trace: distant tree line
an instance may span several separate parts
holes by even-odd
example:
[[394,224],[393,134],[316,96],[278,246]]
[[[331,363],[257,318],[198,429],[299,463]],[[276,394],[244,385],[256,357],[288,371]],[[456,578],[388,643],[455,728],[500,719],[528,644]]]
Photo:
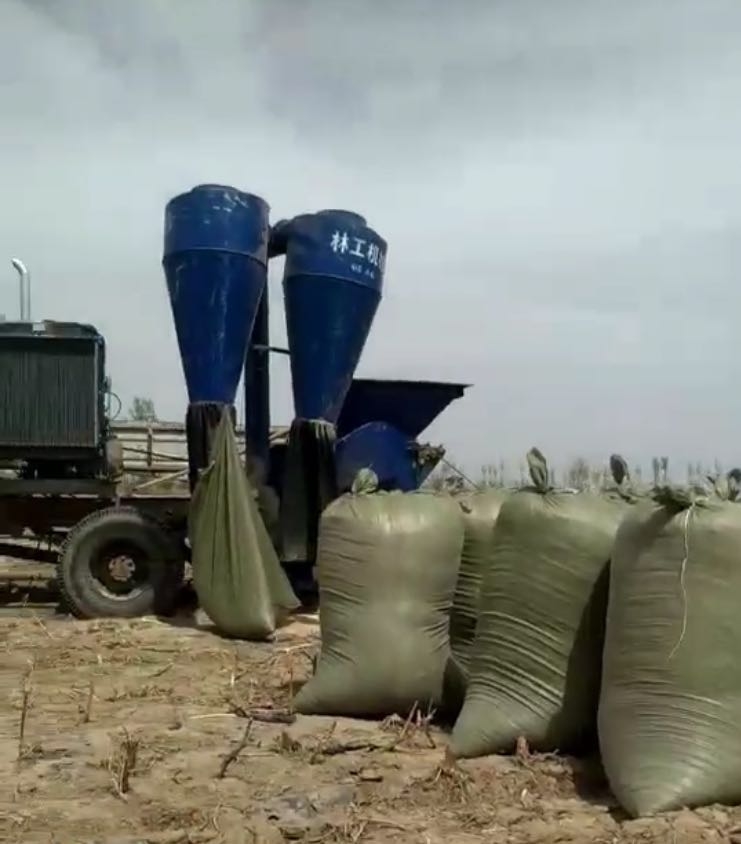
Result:
[[157,421],[157,417],[154,402],[150,397],[135,396],[132,401],[131,405],[128,412],[128,417],[130,421],[147,422],[153,422]]
[[[502,461],[483,465],[475,478],[468,477],[453,460],[446,460],[439,464],[427,480],[425,486],[433,489],[454,491],[474,487],[487,487],[500,488],[526,486],[530,481],[526,464],[523,460],[514,472]],[[612,479],[609,467],[592,465],[582,457],[576,457],[560,475],[551,468],[551,483],[555,486],[581,490],[590,488],[599,489],[610,483]],[[721,464],[717,459],[711,469],[698,462],[687,463],[685,482],[691,485],[701,483],[709,477],[717,477],[725,472]],[[652,457],[651,465],[653,485],[670,482],[669,457]],[[631,471],[631,478],[639,484],[643,479],[643,470],[638,464]]]

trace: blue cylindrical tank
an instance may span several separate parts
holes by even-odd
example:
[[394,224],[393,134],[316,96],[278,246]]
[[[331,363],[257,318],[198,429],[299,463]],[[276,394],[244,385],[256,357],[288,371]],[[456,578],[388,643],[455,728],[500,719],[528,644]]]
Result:
[[271,234],[271,254],[286,253],[283,285],[296,417],[302,419],[320,419],[336,423],[380,300],[386,259],[387,243],[358,214],[341,210],[325,210],[277,223]]
[[198,186],[170,200],[166,207],[163,263],[190,403],[212,402],[230,404],[234,402],[249,339],[262,293],[266,287],[269,228],[269,206],[262,198],[227,186],[207,184]]

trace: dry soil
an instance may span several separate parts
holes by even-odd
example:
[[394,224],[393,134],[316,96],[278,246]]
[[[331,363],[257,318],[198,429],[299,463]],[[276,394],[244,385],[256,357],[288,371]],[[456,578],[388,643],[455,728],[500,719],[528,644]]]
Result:
[[86,622],[44,617],[29,607],[20,607],[14,617],[0,617],[0,841],[47,844],[224,842],[230,844],[277,844],[284,841],[425,844],[492,842],[496,844],[646,842],[689,843],[734,841],[741,811],[717,807],[642,820],[625,820],[607,792],[594,764],[549,757],[495,757],[454,766],[445,758],[446,737],[422,716],[379,723],[289,716],[291,696],[310,671],[318,639],[317,619],[301,616],[280,631],[273,643],[254,644],[224,640],[191,617],[170,624],[153,618],[124,622],[105,620]]

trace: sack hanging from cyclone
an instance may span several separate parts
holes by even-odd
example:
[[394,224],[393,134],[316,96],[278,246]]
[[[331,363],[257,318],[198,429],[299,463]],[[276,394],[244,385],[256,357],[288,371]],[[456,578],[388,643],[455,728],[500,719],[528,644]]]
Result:
[[336,431],[335,426],[322,420],[295,419],[291,426],[284,462],[284,477],[278,516],[278,531],[281,541],[281,557],[284,562],[314,562],[316,557],[317,533],[321,514],[327,505],[337,497],[335,454]]
[[635,509],[618,531],[612,562],[599,719],[599,735],[604,767],[612,789],[626,811],[634,816],[709,803],[737,804],[741,799],[741,617],[741,507],[736,502],[737,488],[731,476],[715,481],[706,494],[674,488],[657,489],[651,501]]
[[191,500],[189,522],[194,586],[201,605],[218,630],[225,635],[249,639],[264,639],[274,632],[281,618],[299,605],[280,563],[258,509],[255,495],[240,459],[234,429],[228,414],[224,413],[214,439],[212,462],[199,480]]
[[576,750],[595,741],[608,564],[616,531],[628,505],[620,496],[554,489],[550,484],[546,460],[536,448],[527,454],[532,486],[514,493],[503,503],[496,522],[491,559],[484,576],[477,630],[469,667],[469,681],[464,705],[453,730],[451,749],[455,756],[471,757],[512,750],[521,736],[536,750]]
[[297,711],[306,714],[383,716],[408,713],[416,704],[423,710],[440,704],[444,673],[450,654],[448,625],[463,538],[463,526],[459,506],[448,496],[429,493],[373,492],[374,485],[362,478],[354,485],[354,493],[341,496],[325,510],[320,523],[317,565],[320,599],[321,650],[315,674],[299,692],[294,704]]

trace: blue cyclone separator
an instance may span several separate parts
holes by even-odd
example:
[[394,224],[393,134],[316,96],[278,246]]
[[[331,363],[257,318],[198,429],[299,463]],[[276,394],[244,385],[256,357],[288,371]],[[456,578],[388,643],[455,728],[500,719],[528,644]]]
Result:
[[381,298],[387,250],[387,242],[367,225],[363,217],[352,212],[339,210],[325,210],[312,214],[302,215],[276,225],[272,233],[272,252],[286,254],[283,286],[296,418],[336,423]]
[[190,404],[207,402],[233,404],[257,310],[266,285],[269,229],[269,206],[262,198],[227,186],[207,184],[198,186],[170,200],[166,206],[163,263]]

